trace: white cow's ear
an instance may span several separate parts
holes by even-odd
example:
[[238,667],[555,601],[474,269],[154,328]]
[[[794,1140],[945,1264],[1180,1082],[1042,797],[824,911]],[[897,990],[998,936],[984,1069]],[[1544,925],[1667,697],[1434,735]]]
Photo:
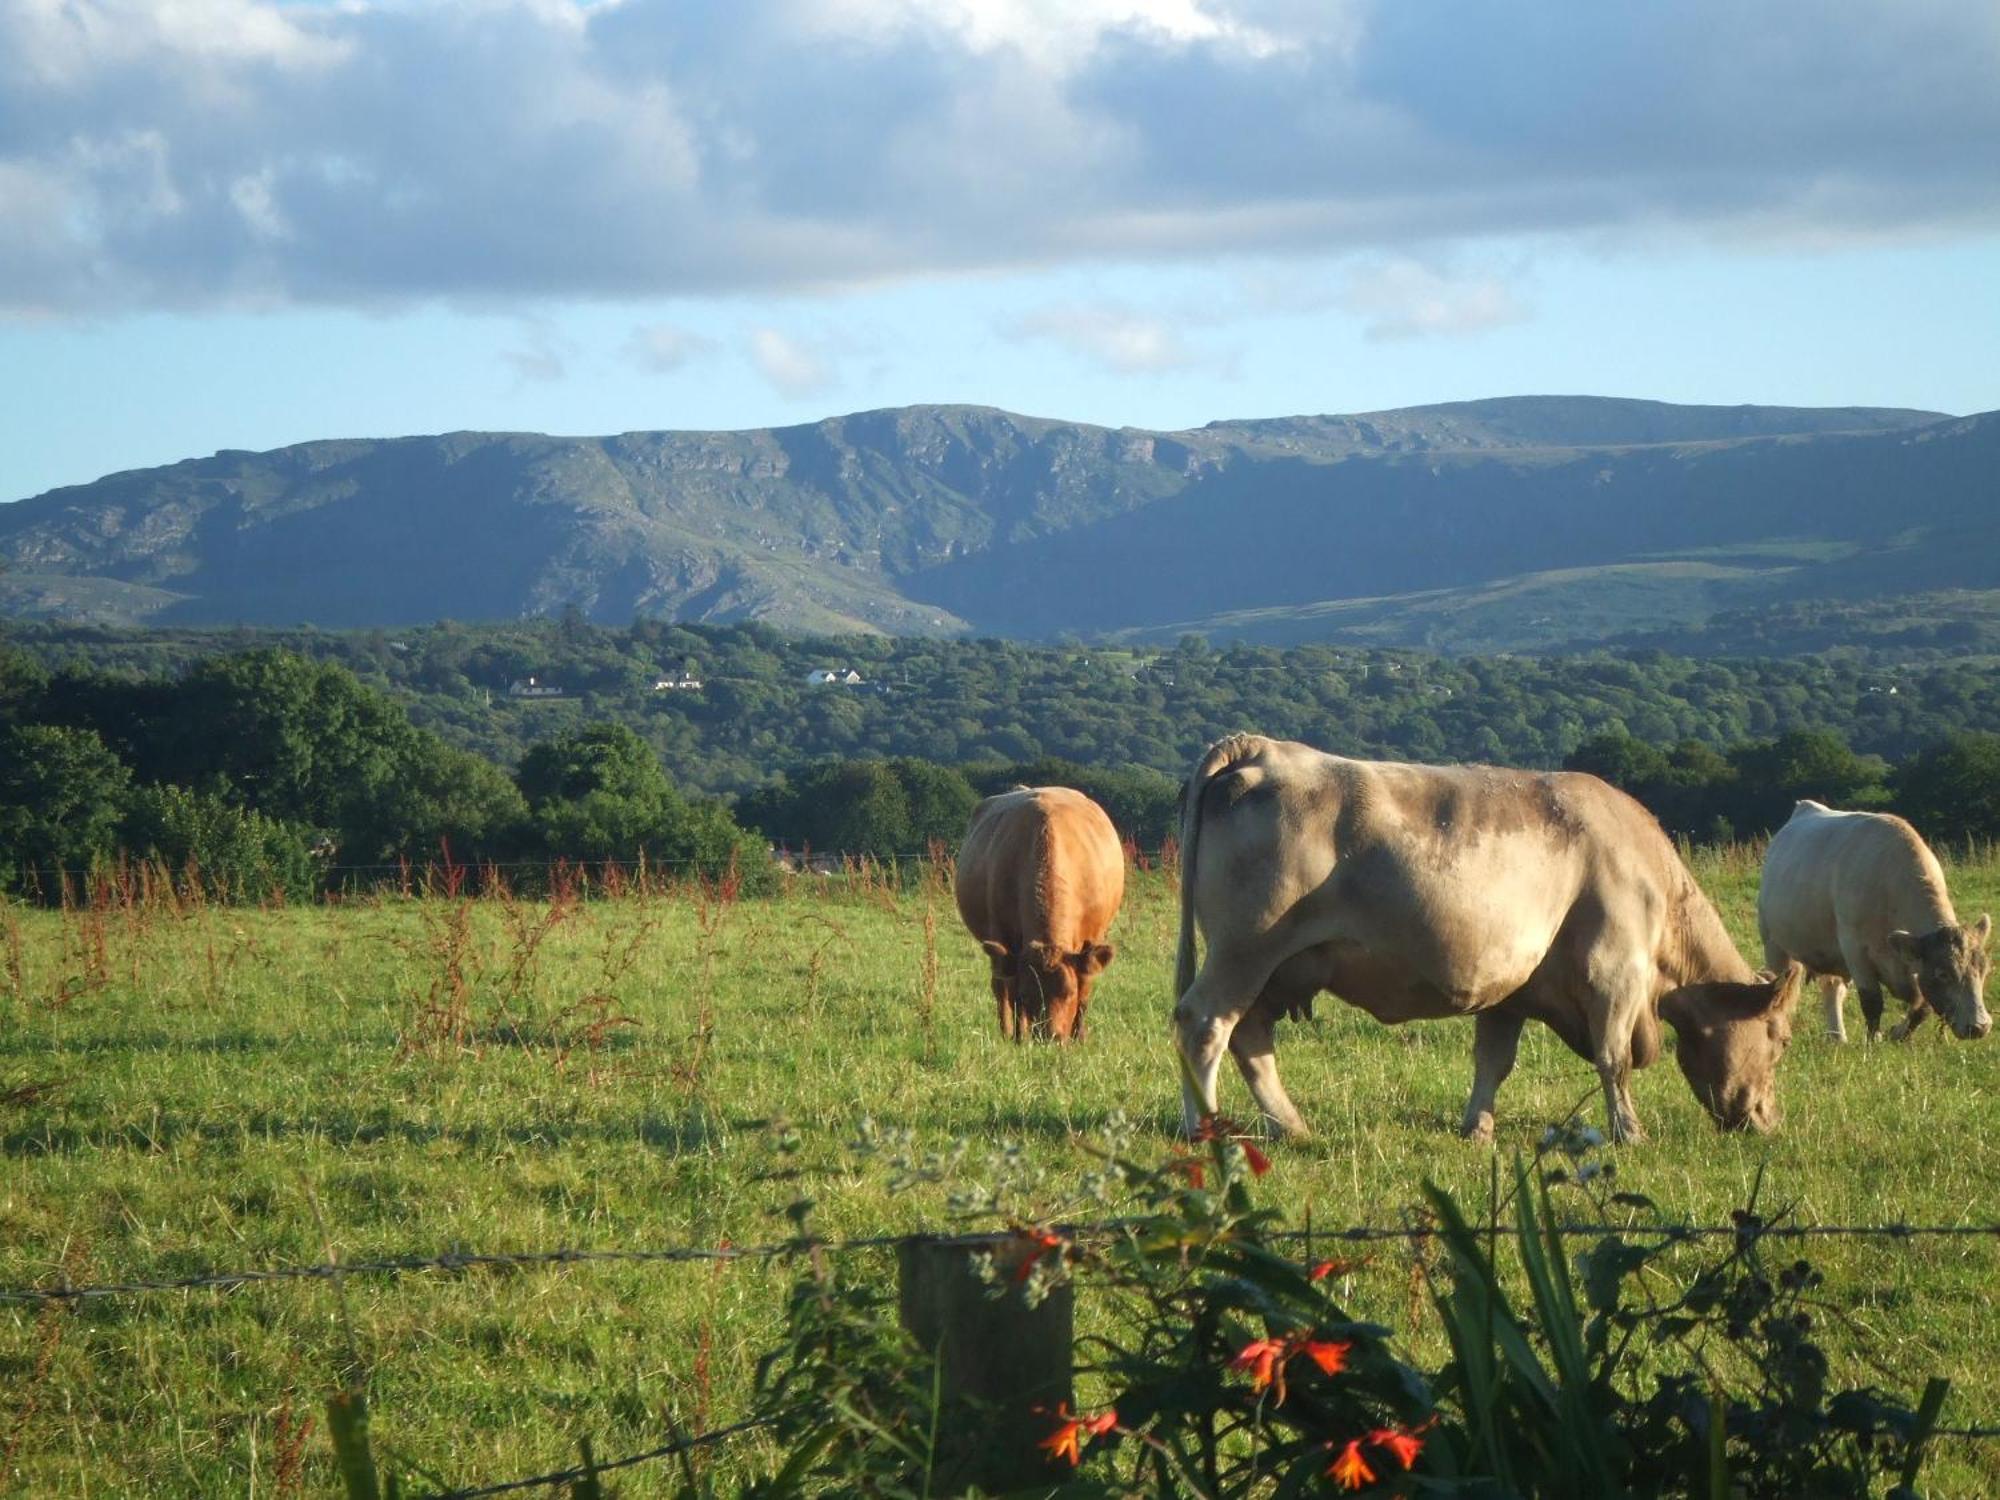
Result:
[[1914,964],[1919,961],[1919,949],[1915,937],[1907,930],[1897,929],[1889,932],[1887,938],[1891,950],[1899,956]]

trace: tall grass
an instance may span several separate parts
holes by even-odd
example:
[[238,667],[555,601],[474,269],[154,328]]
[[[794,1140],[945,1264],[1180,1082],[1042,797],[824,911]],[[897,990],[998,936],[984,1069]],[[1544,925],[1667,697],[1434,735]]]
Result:
[[[770,899],[664,872],[569,870],[539,895],[468,873],[455,897],[422,877],[334,904],[232,909],[179,885],[135,881],[63,909],[0,908],[0,1284],[134,1277],[325,1259],[314,1203],[342,1260],[411,1252],[754,1242],[783,1234],[785,1205],[810,1197],[822,1232],[858,1236],[949,1224],[953,1194],[995,1170],[1067,1179],[1082,1168],[1073,1140],[1121,1113],[1164,1139],[1179,1118],[1167,1026],[1176,906],[1170,873],[1135,872],[1083,1045],[1015,1047],[994,1034],[984,957],[959,927],[940,870],[860,866],[845,876],[798,875]],[[565,1467],[585,1433],[606,1453],[652,1446],[667,1423],[736,1415],[777,1316],[784,1274],[749,1262],[706,1268],[608,1266],[351,1280],[345,1293],[378,1447],[467,1483]],[[303,1284],[106,1301],[56,1313],[0,1306],[0,1441],[8,1488],[48,1496],[321,1493],[333,1483],[323,1405],[348,1357],[331,1288]],[[1804,1025],[1780,1076],[1786,1126],[1772,1138],[1718,1137],[1671,1066],[1641,1075],[1635,1093],[1651,1139],[1618,1155],[1619,1177],[1678,1217],[1726,1215],[1763,1171],[1766,1200],[1818,1222],[2000,1220],[2000,1146],[1991,1129],[2000,1044],[1955,1044],[1934,1028],[1908,1045],[1834,1047]],[[1420,1208],[1424,1178],[1481,1203],[1495,1156],[1453,1134],[1470,1078],[1471,1028],[1457,1022],[1386,1028],[1324,996],[1315,1021],[1281,1029],[1279,1064],[1318,1135],[1279,1152],[1266,1189],[1317,1226],[1393,1221]],[[1841,1378],[1951,1376],[1946,1423],[2000,1419],[1998,1245],[1966,1241],[1833,1242],[1817,1255]],[[1589,1068],[1532,1028],[1497,1111],[1503,1159],[1596,1089]],[[1384,1250],[1351,1266],[1351,1303],[1439,1357],[1445,1343],[1410,1252]],[[907,1136],[911,1160],[965,1158],[955,1171],[895,1193],[842,1148],[864,1117]],[[1754,958],[1754,858],[1696,850],[1695,869]],[[1932,1475],[1939,1494],[2000,1492],[2000,1449],[1944,1445]],[[1952,863],[1961,911],[2000,906],[2000,863]],[[1247,1113],[1247,1096],[1229,1077],[1224,1108]],[[710,1460],[719,1486],[736,1470],[726,1449]]]

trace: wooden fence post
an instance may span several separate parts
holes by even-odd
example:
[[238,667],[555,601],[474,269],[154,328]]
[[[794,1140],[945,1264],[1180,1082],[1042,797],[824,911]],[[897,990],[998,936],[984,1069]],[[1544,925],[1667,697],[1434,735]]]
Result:
[[988,1494],[1049,1488],[1067,1478],[1070,1470],[1036,1445],[1055,1430],[1057,1405],[1073,1402],[1074,1297],[1070,1283],[1058,1284],[1032,1309],[1012,1284],[1002,1294],[976,1274],[976,1257],[991,1254],[1006,1276],[1017,1257],[1041,1250],[1009,1235],[921,1236],[903,1241],[899,1249],[900,1310],[904,1328],[938,1357],[941,1392],[945,1400],[970,1399],[989,1408],[989,1418],[968,1430],[941,1434],[938,1488],[953,1494],[975,1485]]

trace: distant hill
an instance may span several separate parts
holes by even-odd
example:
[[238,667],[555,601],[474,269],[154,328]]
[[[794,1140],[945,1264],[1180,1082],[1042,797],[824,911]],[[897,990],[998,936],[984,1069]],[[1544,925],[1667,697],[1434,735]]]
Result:
[[1274,643],[1329,639],[1452,650],[1535,649],[1662,633],[1689,640],[1716,617],[1790,600],[2000,588],[2000,414],[1967,418],[1900,409],[1683,406],[1593,397],[1516,397],[1353,415],[1224,421],[1182,432],[1109,429],[972,407],[927,406],[863,413],[792,428],[721,433],[651,432],[590,439],[499,433],[324,441],[129,472],[0,507],[0,613],[112,623],[394,625],[441,618],[498,619],[576,609],[603,623],[645,615],[718,622],[756,618],[799,630],[1166,638],[1188,631]]

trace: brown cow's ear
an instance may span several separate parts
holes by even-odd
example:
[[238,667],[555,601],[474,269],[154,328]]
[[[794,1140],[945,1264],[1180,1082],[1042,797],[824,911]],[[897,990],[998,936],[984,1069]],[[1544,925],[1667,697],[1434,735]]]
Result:
[[1901,929],[1896,929],[1889,932],[1887,937],[1890,948],[1896,954],[1912,964],[1918,963],[1920,956],[1918,942],[1911,932]]
[[1044,965],[1050,951],[1049,945],[1041,940],[1032,940],[1025,945],[1024,953],[1033,960]]
[[988,956],[997,961],[1004,962],[1008,959],[1009,953],[1005,946],[995,941],[989,940],[983,940],[980,945],[982,949]]
[[1110,944],[1096,944],[1085,947],[1070,956],[1070,961],[1081,976],[1088,977],[1099,973],[1110,964],[1116,951]]

